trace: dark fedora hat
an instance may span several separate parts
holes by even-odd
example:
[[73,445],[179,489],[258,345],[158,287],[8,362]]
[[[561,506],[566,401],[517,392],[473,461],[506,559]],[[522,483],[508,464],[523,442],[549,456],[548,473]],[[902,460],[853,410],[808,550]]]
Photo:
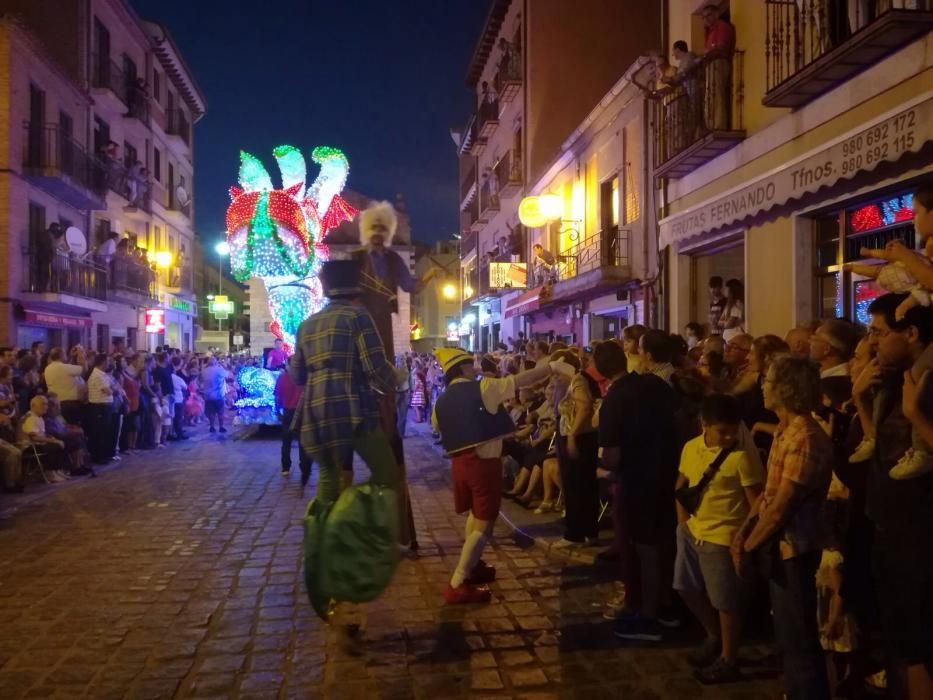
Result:
[[325,296],[330,298],[352,296],[358,296],[361,292],[360,284],[361,268],[361,261],[354,259],[345,260],[331,260],[323,262],[320,276]]

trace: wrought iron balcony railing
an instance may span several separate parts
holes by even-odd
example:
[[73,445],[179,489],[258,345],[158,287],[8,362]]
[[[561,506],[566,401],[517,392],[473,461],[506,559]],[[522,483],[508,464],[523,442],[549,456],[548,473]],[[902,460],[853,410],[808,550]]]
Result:
[[808,102],[933,29],[933,0],[849,0],[843,3],[836,0],[766,0],[765,50],[767,91],[762,103],[768,106],[798,107]]
[[657,175],[673,178],[681,177],[726,151],[745,138],[743,119],[744,92],[743,73],[743,53],[737,50],[733,56],[701,61],[690,71],[683,75],[678,75],[671,84],[654,92],[655,146],[655,166]]

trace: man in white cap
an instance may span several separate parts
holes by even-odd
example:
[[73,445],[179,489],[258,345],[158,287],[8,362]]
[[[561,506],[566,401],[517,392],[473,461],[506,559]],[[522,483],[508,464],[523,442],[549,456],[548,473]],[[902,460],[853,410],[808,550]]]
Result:
[[433,423],[451,460],[455,509],[458,514],[468,513],[465,534],[465,540],[458,563],[444,594],[447,604],[488,602],[492,595],[485,585],[495,580],[496,570],[481,560],[483,549],[491,537],[501,504],[502,492],[502,439],[514,433],[516,427],[502,405],[506,400],[513,399],[520,388],[537,384],[550,375],[552,368],[548,363],[520,374],[497,378],[483,377],[479,382],[473,356],[457,348],[437,348],[435,353],[445,377],[447,388],[435,404]]

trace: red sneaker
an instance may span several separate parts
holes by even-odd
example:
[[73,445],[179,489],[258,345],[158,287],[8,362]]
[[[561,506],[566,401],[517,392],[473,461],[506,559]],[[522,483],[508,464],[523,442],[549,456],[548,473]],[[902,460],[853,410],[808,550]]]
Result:
[[496,571],[495,567],[491,566],[481,560],[473,569],[468,577],[467,582],[472,585],[485,584],[492,583],[496,577]]
[[452,604],[486,603],[491,600],[491,594],[488,588],[475,586],[468,583],[465,583],[455,588],[449,584],[444,594],[444,598],[447,604]]

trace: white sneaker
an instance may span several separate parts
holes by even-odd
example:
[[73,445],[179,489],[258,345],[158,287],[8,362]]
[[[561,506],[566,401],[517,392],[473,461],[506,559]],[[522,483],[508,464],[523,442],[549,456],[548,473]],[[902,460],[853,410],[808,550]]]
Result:
[[560,548],[564,549],[577,548],[584,547],[586,543],[569,540],[565,538],[561,538],[561,539],[553,544],[551,548]]
[[876,443],[875,438],[865,437],[859,444],[849,458],[848,462],[853,464],[866,461],[872,457],[874,453]]
[[51,482],[56,483],[66,481],[68,477],[60,470],[52,470],[46,474]]
[[928,453],[910,448],[905,453],[893,468],[889,471],[889,475],[892,479],[901,480],[913,479],[933,471],[933,456]]

